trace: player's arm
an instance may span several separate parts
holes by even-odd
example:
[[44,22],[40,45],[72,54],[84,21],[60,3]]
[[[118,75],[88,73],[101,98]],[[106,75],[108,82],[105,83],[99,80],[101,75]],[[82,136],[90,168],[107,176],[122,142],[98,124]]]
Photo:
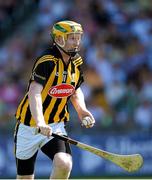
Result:
[[[85,119],[83,118],[87,116],[91,117],[86,120],[88,121],[86,126],[86,124],[84,124],[88,129],[88,127],[92,127],[94,125],[95,121],[95,120],[93,116],[90,111],[89,112],[86,106],[83,93],[80,87],[79,87],[71,97],[70,99],[74,107],[77,112],[80,119],[82,120]],[[83,121],[82,122],[83,124]]]
[[[49,77],[53,70],[55,65],[53,61],[49,60],[46,59],[47,60],[41,63],[40,63],[34,67],[32,71],[32,75],[30,81],[29,91],[28,95],[30,107],[30,110],[33,117],[36,122],[37,127],[40,129],[41,134],[48,136],[49,136],[52,134],[51,127],[45,123],[45,121],[43,113],[43,107],[41,93]],[[45,55],[44,57],[43,55],[43,60],[45,60]]]
[[43,88],[44,87],[40,84],[34,81],[32,82],[31,83],[29,89],[28,97],[29,99],[30,110],[33,117],[36,122],[37,127],[39,128],[42,134],[48,136],[48,137],[51,136],[52,130],[51,132],[51,127],[48,125],[46,125],[43,114],[42,101],[41,93]]
[[34,81],[30,84],[28,96],[29,100],[30,108],[31,113],[36,122],[37,125],[44,124],[45,124],[42,108],[42,103],[41,92],[43,88],[43,86],[42,85],[37,83]]

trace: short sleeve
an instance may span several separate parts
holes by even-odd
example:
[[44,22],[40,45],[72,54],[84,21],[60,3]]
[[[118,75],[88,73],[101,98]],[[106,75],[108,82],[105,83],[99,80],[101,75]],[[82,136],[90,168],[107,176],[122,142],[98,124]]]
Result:
[[31,81],[37,81],[35,82],[39,83],[44,86],[48,79],[50,75],[53,71],[54,67],[54,62],[50,61],[46,61],[46,62],[39,63],[38,65],[34,67],[32,72]]

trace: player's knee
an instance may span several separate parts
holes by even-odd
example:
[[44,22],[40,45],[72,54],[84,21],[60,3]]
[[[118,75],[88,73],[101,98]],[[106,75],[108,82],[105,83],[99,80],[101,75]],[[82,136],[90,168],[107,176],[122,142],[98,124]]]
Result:
[[54,164],[59,170],[60,168],[60,171],[66,172],[70,172],[72,168],[72,160],[71,155],[63,153],[57,153],[54,158]]

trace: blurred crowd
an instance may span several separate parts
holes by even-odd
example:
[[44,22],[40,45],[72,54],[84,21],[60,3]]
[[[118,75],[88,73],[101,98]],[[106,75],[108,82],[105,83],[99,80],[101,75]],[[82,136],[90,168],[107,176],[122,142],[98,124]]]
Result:
[[35,7],[37,4],[37,0],[32,1],[30,0],[22,0],[24,1],[16,0],[4,0],[6,1],[0,0],[0,40],[1,38],[0,45],[1,45],[7,36],[12,35],[12,33],[18,26],[21,23],[26,20],[31,13],[36,7]]
[[[25,31],[23,29],[14,33],[10,34],[8,39],[0,48],[0,127],[8,129],[14,121],[12,121],[18,104],[26,90],[27,85],[31,70],[35,59],[45,48],[51,44],[51,38],[49,34],[53,24],[57,21],[68,19],[78,22],[83,25],[84,33],[81,54],[84,60],[84,72],[85,82],[82,87],[88,107],[93,114],[96,120],[95,130],[111,130],[126,131],[137,130],[150,131],[152,128],[152,5],[151,0],[71,0],[36,0],[38,9],[32,21],[25,25],[25,29],[31,29]],[[79,129],[79,125],[76,121],[77,117],[70,104],[71,118],[71,128]],[[3,15],[7,13],[7,10],[0,8],[0,23]],[[18,2],[13,0],[11,2]],[[11,9],[15,4],[13,3]]]

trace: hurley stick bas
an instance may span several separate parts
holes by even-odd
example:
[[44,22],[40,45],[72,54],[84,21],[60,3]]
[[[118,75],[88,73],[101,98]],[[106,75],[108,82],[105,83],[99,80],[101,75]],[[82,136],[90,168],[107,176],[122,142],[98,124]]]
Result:
[[[110,161],[120,167],[128,172],[133,172],[137,171],[142,167],[143,163],[143,157],[139,154],[123,155],[117,154],[102,150],[86,144],[75,140],[68,137],[67,137],[53,133],[52,132],[52,136],[55,138],[62,140],[66,142],[74,145],[82,149],[90,152],[105,159]],[[39,128],[36,133],[36,134],[40,132]]]

